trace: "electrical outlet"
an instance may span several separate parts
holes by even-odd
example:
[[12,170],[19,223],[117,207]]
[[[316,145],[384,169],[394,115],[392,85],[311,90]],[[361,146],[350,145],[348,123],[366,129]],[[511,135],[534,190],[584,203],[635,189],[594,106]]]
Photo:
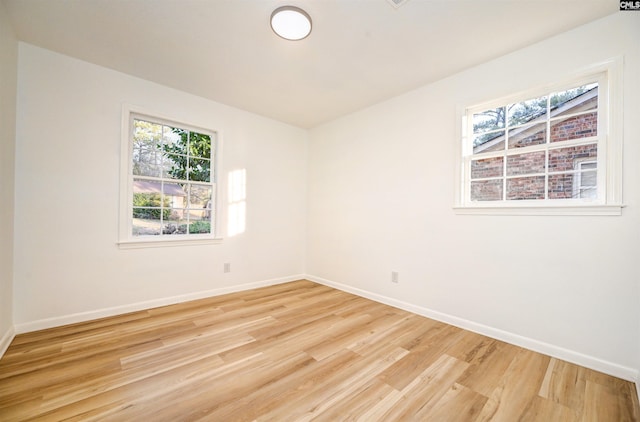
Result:
[[394,283],[399,283],[399,273],[396,271],[392,271],[391,274],[391,282]]
[[230,273],[231,271],[231,264],[229,263],[224,263],[224,273]]

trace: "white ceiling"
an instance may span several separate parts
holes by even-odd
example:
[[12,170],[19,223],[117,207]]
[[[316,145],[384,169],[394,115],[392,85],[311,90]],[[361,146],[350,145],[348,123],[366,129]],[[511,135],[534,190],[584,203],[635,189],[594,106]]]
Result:
[[[312,127],[431,82],[617,11],[617,0],[409,0],[397,9],[386,0],[3,0],[19,39],[26,42],[304,128]],[[269,18],[272,11],[283,4],[303,7],[313,18],[313,32],[307,39],[295,42],[282,40],[270,30]]]

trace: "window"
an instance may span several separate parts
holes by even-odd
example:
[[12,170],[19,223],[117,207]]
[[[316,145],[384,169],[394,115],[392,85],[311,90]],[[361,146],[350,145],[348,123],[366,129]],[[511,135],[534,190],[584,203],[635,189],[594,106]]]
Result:
[[508,213],[507,209],[516,214],[537,213],[561,214],[565,213],[620,214],[620,170],[621,164],[620,141],[613,127],[617,122],[611,120],[612,72],[610,65],[609,70],[591,74],[552,88],[528,93],[500,101],[466,109],[463,119],[462,148],[457,210],[463,213]]
[[121,244],[137,243],[159,245],[166,241],[200,241],[214,238],[216,227],[216,153],[217,139],[216,132],[137,113],[128,112],[126,146],[123,139],[123,167],[126,171],[122,202],[126,209],[121,210]]

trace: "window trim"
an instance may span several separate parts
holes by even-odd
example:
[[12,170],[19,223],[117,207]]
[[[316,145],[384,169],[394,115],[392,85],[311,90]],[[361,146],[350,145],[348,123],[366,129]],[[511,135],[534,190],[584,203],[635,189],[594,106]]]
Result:
[[[616,57],[588,67],[564,78],[559,82],[471,106],[457,106],[457,121],[461,122],[456,126],[455,188],[454,213],[462,215],[621,215],[624,206],[622,202],[622,123],[623,118],[622,87],[622,79],[623,57]],[[528,99],[594,79],[599,79],[599,95],[602,99],[599,109],[599,135],[593,138],[598,140],[598,155],[602,158],[605,171],[598,170],[598,186],[602,186],[604,190],[597,201],[577,201],[573,199],[534,200],[510,201],[471,201],[467,199],[470,188],[470,175],[464,164],[468,160],[471,142],[467,138],[469,125],[467,120],[470,110],[489,109],[511,103]],[[602,118],[606,127],[606,133],[600,132]],[[523,153],[528,151],[528,147],[518,149]]]
[[[139,107],[128,104],[123,104],[122,111],[120,161],[120,173],[119,234],[117,244],[120,249],[131,249],[138,248],[187,246],[222,243],[221,230],[222,232],[221,217],[223,199],[221,197],[222,191],[220,178],[222,174],[220,170],[222,147],[222,135],[219,130],[205,129],[207,125],[192,123],[185,119],[170,117]],[[159,236],[155,237],[149,236],[134,237],[131,233],[132,229],[132,221],[131,217],[133,192],[133,182],[131,162],[132,150],[131,135],[133,118],[146,118],[156,122],[174,125],[185,129],[216,134],[212,162],[212,177],[215,182],[211,184],[214,190],[215,200],[213,208],[215,210],[212,219],[213,230],[212,234]]]

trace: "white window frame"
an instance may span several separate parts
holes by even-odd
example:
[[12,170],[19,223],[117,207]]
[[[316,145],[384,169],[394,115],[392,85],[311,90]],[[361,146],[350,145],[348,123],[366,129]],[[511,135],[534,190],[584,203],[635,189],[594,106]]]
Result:
[[[221,231],[221,205],[222,201],[219,177],[221,175],[220,168],[222,144],[222,136],[219,130],[205,129],[206,125],[201,125],[185,122],[185,120],[172,118],[134,106],[125,104],[122,113],[121,143],[120,184],[120,213],[118,246],[123,249],[175,246],[187,246],[207,244],[217,244],[222,242]],[[212,204],[213,217],[211,221],[212,225],[212,234],[203,234],[151,236],[132,236],[133,182],[134,177],[132,169],[133,163],[132,158],[133,150],[132,135],[134,119],[147,120],[156,123],[164,124],[201,133],[214,134],[212,149],[212,166],[211,183],[215,200]]]
[[[456,150],[456,183],[454,208],[455,214],[506,215],[621,215],[623,206],[622,201],[622,118],[623,114],[622,91],[622,57],[618,57],[590,67],[563,79],[560,83],[555,83],[507,97],[469,107],[458,107],[458,118],[461,123],[458,128],[458,137],[461,141]],[[594,81],[599,83],[598,106],[598,135],[589,142],[598,144],[598,199],[563,199],[474,201],[470,200],[470,164],[472,157],[481,159],[482,155],[473,156],[473,131],[471,119],[474,113],[542,96],[551,92],[567,89]],[[543,149],[539,147],[526,147],[518,149],[520,153]],[[577,144],[585,143],[584,140],[575,140]]]

